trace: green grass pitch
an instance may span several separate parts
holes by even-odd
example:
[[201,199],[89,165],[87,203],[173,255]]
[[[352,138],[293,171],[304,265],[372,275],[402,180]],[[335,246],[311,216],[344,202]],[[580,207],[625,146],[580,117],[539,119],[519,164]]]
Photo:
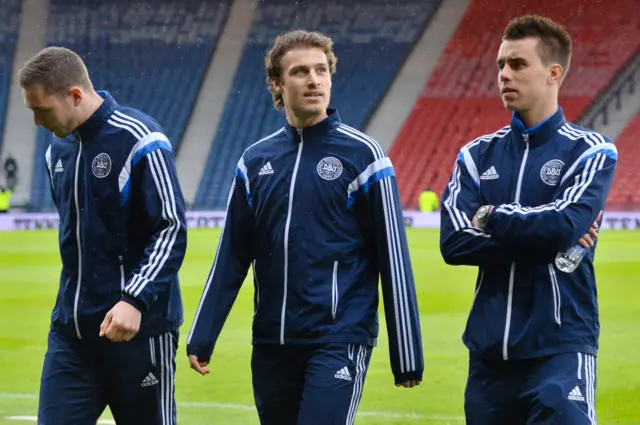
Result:
[[[414,390],[395,388],[389,366],[385,327],[382,321],[379,345],[374,351],[356,423],[366,425],[435,424],[463,425],[463,394],[467,369],[467,353],[460,339],[474,291],[475,268],[444,265],[439,253],[437,230],[407,229],[419,298],[426,367],[423,384]],[[57,234],[52,231],[0,233],[0,425],[35,423],[39,380],[51,310],[57,290],[60,263],[57,248]],[[181,425],[257,425],[250,378],[250,328],[252,317],[252,280],[248,278],[226,324],[212,360],[210,376],[202,377],[189,369],[183,346],[213,258],[219,234],[217,229],[190,230],[188,252],[181,274],[186,320],[182,330],[177,362],[177,388],[178,420]],[[640,423],[640,232],[602,231],[596,259],[602,332],[598,366],[597,410],[600,425],[627,425]],[[102,417],[109,423],[109,410]]]

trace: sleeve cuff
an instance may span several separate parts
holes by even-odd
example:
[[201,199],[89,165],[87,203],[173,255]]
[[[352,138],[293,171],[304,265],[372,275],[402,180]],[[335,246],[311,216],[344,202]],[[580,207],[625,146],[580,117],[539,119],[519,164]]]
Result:
[[126,293],[122,293],[122,298],[121,300],[126,302],[132,305],[136,308],[141,312],[143,312],[147,310],[147,308],[145,304],[140,300]]
[[424,370],[419,370],[417,371],[413,371],[402,373],[394,374],[395,382],[396,385],[400,384],[407,381],[414,380],[418,381],[422,381],[423,371]]
[[186,350],[188,355],[195,355],[199,361],[204,361],[209,362],[212,356],[213,349],[208,349],[199,345],[191,344],[187,344]]

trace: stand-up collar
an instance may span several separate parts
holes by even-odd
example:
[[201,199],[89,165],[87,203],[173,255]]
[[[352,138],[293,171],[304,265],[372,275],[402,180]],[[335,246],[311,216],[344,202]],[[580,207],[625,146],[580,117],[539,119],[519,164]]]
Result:
[[529,142],[536,143],[543,143],[561,127],[566,121],[561,107],[558,107],[557,111],[551,116],[535,126],[527,129],[519,115],[515,111],[512,116],[511,127],[513,133],[522,136],[527,135]]
[[77,128],[76,131],[81,138],[83,142],[90,142],[100,129],[108,120],[115,110],[117,106],[117,104],[108,91],[96,91],[104,100],[98,109],[90,116],[88,120]]
[[341,120],[337,110],[329,108],[327,110],[327,118],[312,126],[301,128],[297,128],[290,125],[287,120],[285,126],[286,132],[291,139],[297,143],[301,140],[300,134],[305,140],[310,139],[321,138],[335,129],[341,124]]

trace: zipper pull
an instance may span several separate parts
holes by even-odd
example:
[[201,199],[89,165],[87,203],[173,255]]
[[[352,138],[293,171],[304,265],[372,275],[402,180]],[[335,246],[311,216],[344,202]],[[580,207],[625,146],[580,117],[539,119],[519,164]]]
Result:
[[526,133],[522,135],[524,141],[527,143],[529,142],[529,137],[530,135]]

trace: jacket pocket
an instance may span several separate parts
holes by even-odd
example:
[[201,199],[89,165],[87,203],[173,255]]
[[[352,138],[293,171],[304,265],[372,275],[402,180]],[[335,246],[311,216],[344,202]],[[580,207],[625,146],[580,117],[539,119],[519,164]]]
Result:
[[550,279],[552,287],[553,299],[553,309],[555,321],[559,327],[561,324],[561,296],[558,283],[557,278],[553,264],[548,264]]
[[338,275],[337,277],[338,269],[338,261],[335,261],[333,266],[332,281],[332,317],[335,321],[337,310],[339,297],[338,288]]

